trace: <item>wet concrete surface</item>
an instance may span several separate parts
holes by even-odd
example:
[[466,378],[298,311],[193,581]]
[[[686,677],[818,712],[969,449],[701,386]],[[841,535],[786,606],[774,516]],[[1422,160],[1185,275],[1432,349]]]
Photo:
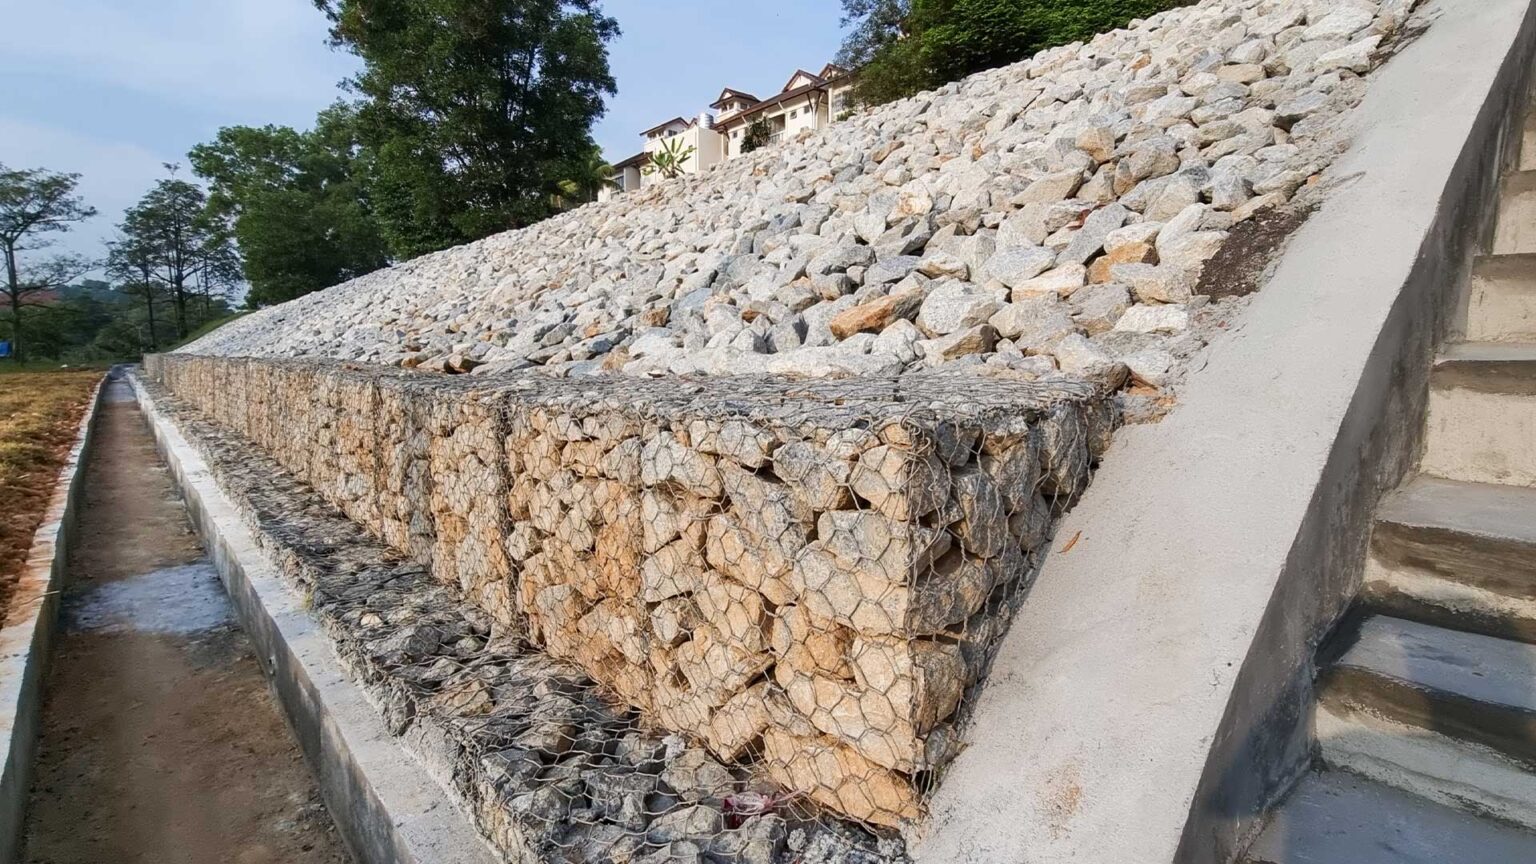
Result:
[[61,634],[46,688],[42,734],[28,813],[23,861],[39,864],[216,864],[340,864],[350,861],[317,789],[198,539],[126,382],[112,381],[99,415],[96,441],[87,462],[77,541],[70,556]]

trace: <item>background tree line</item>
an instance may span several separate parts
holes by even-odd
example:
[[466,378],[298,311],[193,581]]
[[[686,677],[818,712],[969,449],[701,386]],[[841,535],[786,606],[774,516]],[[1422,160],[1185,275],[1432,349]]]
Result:
[[[620,31],[595,0],[313,0],[330,22],[330,42],[362,60],[362,71],[341,84],[347,97],[319,114],[311,131],[271,125],[226,127],[188,154],[194,179],[179,177],[175,166],[117,223],[118,235],[100,259],[47,253],[59,233],[97,215],[77,194],[78,174],[0,168],[0,246],[6,270],[0,288],[0,340],[10,341],[14,358],[114,359],[173,345],[228,314],[232,296],[249,309],[292,299],[399,261],[523,226],[595,198],[611,174],[590,132],[616,88],[608,63],[608,46]],[[110,282],[82,278],[100,271]]]

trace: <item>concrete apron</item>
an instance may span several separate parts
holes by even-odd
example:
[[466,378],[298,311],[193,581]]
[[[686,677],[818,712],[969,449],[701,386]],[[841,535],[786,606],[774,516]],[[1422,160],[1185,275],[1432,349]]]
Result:
[[288,585],[260,549],[235,505],[222,493],[202,456],[157,407],[135,377],[129,378],[160,451],[175,478],[243,627],[257,647],[262,665],[319,784],[330,813],[360,864],[492,864],[496,859],[467,816],[452,804],[449,793],[433,781],[421,764],[386,729],[381,715],[343,670],[322,630],[307,611],[305,599]]
[[1343,182],[1299,233],[1239,328],[1210,349],[1208,368],[1193,378],[1172,415],[1158,425],[1123,429],[1086,495],[1058,532],[1058,549],[1077,537],[1069,552],[1053,552],[1014,623],[982,692],[966,749],[937,791],[916,855],[918,863],[1007,862],[1226,863],[1311,758],[1312,654],[1360,586],[1371,514],[1382,492],[1395,486],[1419,456],[1432,353],[1449,328],[1473,251],[1487,234],[1501,170],[1518,143],[1536,28],[1530,0],[1431,0],[1432,27],[1380,71],[1356,117],[1355,143],[1330,173]]
[[62,468],[42,522],[35,533],[0,635],[0,744],[5,760],[0,770],[0,864],[10,864],[17,859],[30,791],[41,715],[42,692],[57,631],[60,595],[75,525],[85,458],[89,449],[104,388],[99,381],[89,401],[73,445]]

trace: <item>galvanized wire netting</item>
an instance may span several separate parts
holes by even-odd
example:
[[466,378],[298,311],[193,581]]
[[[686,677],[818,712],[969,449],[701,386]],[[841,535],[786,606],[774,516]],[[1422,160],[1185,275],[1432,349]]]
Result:
[[[435,718],[482,756],[476,770],[452,769],[455,783],[472,774],[499,791],[466,794],[486,830],[513,848],[531,820],[567,860],[636,860],[684,842],[714,860],[805,859],[811,837],[860,837],[825,816],[836,812],[872,829],[900,827],[919,817],[924,794],[962,744],[961,723],[1058,513],[1080,491],[1115,422],[1113,403],[1080,383],[1035,383],[938,374],[879,380],[800,382],[760,379],[571,382],[544,378],[472,381],[332,364],[176,356],[153,360],[152,372],[220,427],[248,439],[374,536],[419,565],[372,580],[364,568],[316,589],[316,609],[344,623],[396,700]],[[569,666],[573,663],[601,688],[569,689]]]

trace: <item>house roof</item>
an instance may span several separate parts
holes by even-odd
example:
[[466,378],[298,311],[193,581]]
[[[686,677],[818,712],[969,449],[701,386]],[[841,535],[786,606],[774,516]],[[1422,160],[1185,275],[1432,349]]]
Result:
[[789,91],[795,80],[802,76],[809,78],[814,83],[822,83],[821,77],[802,69],[797,69],[786,83],[781,89],[781,93]]
[[837,78],[843,77],[849,74],[849,70],[835,63],[827,63],[817,76],[829,82]]
[[648,162],[650,158],[650,154],[646,151],[643,151],[616,163],[611,166],[617,173],[627,168],[642,166]]
[[806,85],[791,90],[787,90],[740,112],[722,120],[717,120],[717,127],[726,127],[733,126],[745,118],[809,93],[825,89],[825,82],[817,78],[818,83]]
[[679,116],[666,121],[651,128],[638,133],[643,136],[647,136],[653,132],[659,131],[675,124],[680,124],[686,127],[690,126],[691,122]]
[[739,99],[744,100],[750,103],[757,103],[759,101],[754,95],[727,87],[723,89],[719,97],[715,102],[710,104],[710,108],[720,109],[723,103],[731,99]]

